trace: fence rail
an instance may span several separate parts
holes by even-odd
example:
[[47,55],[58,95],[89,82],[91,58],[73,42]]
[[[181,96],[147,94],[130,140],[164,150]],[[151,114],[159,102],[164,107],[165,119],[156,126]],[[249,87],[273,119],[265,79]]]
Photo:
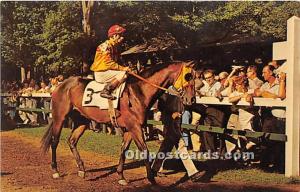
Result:
[[[224,134],[229,134],[243,136],[253,138],[260,138],[269,140],[286,142],[288,137],[284,134],[269,133],[263,132],[255,132],[239,130],[229,129],[218,127],[201,125],[181,124],[182,128],[187,130],[196,131],[203,131],[215,133]],[[38,108],[22,108],[16,107],[15,110],[19,111],[23,111],[38,112],[51,113],[51,110],[42,109]],[[147,124],[156,125],[163,125],[162,121],[148,120],[147,119]]]
[[[248,137],[253,138],[261,138],[276,141],[283,141],[283,142],[287,141],[287,136],[283,134],[270,133],[262,132],[257,132],[245,131],[239,130],[229,129],[218,127],[200,125],[182,124],[181,127],[185,129],[190,130],[203,131],[216,133],[223,134],[230,134]],[[158,125],[163,125],[163,123],[161,121],[149,120],[148,119],[147,124]]]
[[[275,107],[286,107],[287,103],[286,100],[276,99],[266,98],[254,97],[254,106],[258,106]],[[196,103],[206,104],[221,105],[231,105],[233,104],[228,101],[228,97],[224,97],[221,102],[218,98],[212,97],[196,97]],[[37,98],[42,97],[47,98],[51,98],[51,94],[49,93],[34,93],[30,94],[22,94],[21,97],[32,97]],[[247,106],[250,104],[244,100],[246,99],[242,99],[236,104],[239,105]],[[1,97],[6,97],[13,96],[12,94],[4,93],[0,93],[1,95]]]

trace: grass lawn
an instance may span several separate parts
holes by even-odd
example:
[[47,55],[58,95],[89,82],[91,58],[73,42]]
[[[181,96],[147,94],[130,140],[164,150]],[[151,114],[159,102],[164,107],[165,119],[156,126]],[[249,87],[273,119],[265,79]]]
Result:
[[[300,184],[300,177],[285,178],[283,174],[273,173],[268,173],[263,171],[259,169],[251,168],[247,168],[243,169],[234,169],[223,171],[218,172],[213,178],[214,180],[230,182],[241,182],[263,184]],[[78,148],[80,150],[85,150],[107,155],[117,159],[119,158],[120,147],[121,145],[122,139],[120,136],[108,135],[101,133],[96,133],[88,129],[79,141]],[[22,135],[27,136],[32,136],[41,139],[46,129],[45,127],[39,127],[35,128],[23,128],[15,129],[14,131]],[[70,136],[70,129],[64,128],[61,135],[60,142],[63,145],[67,147],[66,139]],[[159,145],[156,141],[147,142],[148,147],[151,152],[157,152]],[[135,150],[137,149],[134,143],[132,143],[130,149]]]
[[254,169],[241,169],[227,170],[222,172],[218,172],[218,174],[214,176],[214,179],[219,180],[231,182],[243,182],[248,183],[267,184],[300,184],[300,177],[294,177],[288,178],[284,176],[284,174],[273,173],[269,173],[262,171],[263,170],[252,168]]
[[[109,135],[102,133],[96,133],[90,130],[87,130],[80,139],[78,143],[78,150],[83,150],[90,151],[111,156],[112,157],[119,158],[119,155],[122,142],[122,137],[113,135]],[[34,128],[19,128],[14,130],[14,131],[24,135],[37,137],[41,139],[45,132],[46,131],[46,127],[38,127]],[[67,140],[70,135],[71,131],[69,128],[63,128],[60,138],[60,144],[61,144],[67,147],[68,146],[66,142]],[[152,142],[147,142],[148,147],[151,152],[155,152],[158,150],[159,144],[155,141],[150,141]],[[131,150],[137,150],[137,148],[133,141],[130,147]]]

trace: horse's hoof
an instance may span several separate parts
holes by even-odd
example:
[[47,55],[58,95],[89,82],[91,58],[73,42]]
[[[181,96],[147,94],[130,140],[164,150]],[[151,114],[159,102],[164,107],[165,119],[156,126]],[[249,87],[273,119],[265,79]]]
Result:
[[124,179],[122,179],[118,181],[119,184],[123,186],[129,185],[128,184],[128,182]]
[[56,179],[60,177],[59,173],[55,172],[57,173],[55,173],[52,175],[53,179]]
[[85,172],[83,171],[78,171],[78,176],[82,178],[86,177],[85,176]]
[[149,182],[153,185],[156,185],[157,184],[155,178],[154,177],[150,177],[149,179],[148,177]]
[[167,177],[167,175],[165,173],[159,172],[157,173],[157,177]]
[[194,174],[195,175],[190,176],[191,181],[194,182],[204,182],[205,180],[206,171],[201,171]]

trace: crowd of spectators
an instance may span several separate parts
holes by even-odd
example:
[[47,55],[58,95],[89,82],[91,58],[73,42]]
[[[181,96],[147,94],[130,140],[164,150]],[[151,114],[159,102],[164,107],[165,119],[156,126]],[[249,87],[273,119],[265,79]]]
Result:
[[[48,124],[51,118],[51,113],[46,113],[44,112],[40,113],[32,111],[24,111],[20,110],[16,111],[15,109],[16,107],[28,109],[40,109],[51,110],[51,97],[25,97],[31,95],[34,93],[47,93],[51,94],[55,89],[58,85],[62,83],[64,79],[64,75],[58,75],[58,76],[50,78],[46,81],[40,81],[38,82],[33,79],[28,79],[22,82],[14,81],[9,81],[1,80],[1,94],[5,93],[10,95],[7,97],[3,97],[2,102],[2,114],[6,114],[10,119],[17,123],[21,125],[28,126],[37,126],[43,124]],[[114,129],[110,126],[106,124],[99,124],[92,121],[90,124],[90,128],[96,132],[101,132],[109,134],[122,134],[118,132],[120,131]],[[70,118],[66,118],[68,119],[64,122],[64,127],[72,127],[72,122]],[[24,97],[19,97],[23,95]]]
[[16,110],[14,110],[14,107],[25,108],[39,108],[43,109],[50,110],[50,106],[51,98],[49,97],[38,98],[30,97],[18,97],[24,95],[29,96],[34,93],[47,93],[51,94],[51,93],[64,79],[63,75],[58,75],[60,76],[49,78],[49,81],[42,81],[38,82],[33,79],[27,79],[22,82],[14,81],[9,81],[1,80],[1,93],[9,94],[10,95],[2,100],[3,104],[9,109],[4,111],[10,116],[10,118],[22,124],[28,124],[34,126],[41,124],[47,124],[50,118],[49,114],[45,113],[39,113],[27,111],[17,111],[19,115],[16,115]]
[[[232,104],[231,106],[219,105],[207,105],[197,104],[189,110],[185,111],[182,115],[182,123],[203,124],[203,125],[247,131],[255,131],[285,134],[285,108],[279,107],[261,107],[255,106],[253,97],[258,97],[278,99],[285,100],[285,84],[286,76],[284,72],[275,71],[279,66],[276,62],[272,61],[263,67],[262,71],[258,71],[257,65],[243,66],[233,66],[231,72],[223,71],[219,74],[215,74],[214,70],[210,69],[196,71],[196,77],[195,84],[196,92],[199,97],[217,97],[221,102],[225,96]],[[200,132],[199,139],[192,142],[187,140],[188,133],[183,133],[186,145],[190,150],[206,152],[230,153],[260,150],[259,154],[260,158],[250,161],[248,165],[255,164],[259,164],[264,168],[283,172],[284,168],[284,143],[280,142],[258,139],[253,139],[242,136],[236,136],[230,135],[235,139],[225,139],[224,135],[208,132]],[[235,105],[242,99],[250,103],[248,106]],[[258,73],[262,73],[260,78]],[[194,147],[198,145],[202,147]],[[198,144],[193,143],[198,141]]]
[[2,80],[1,83],[1,93],[21,94],[40,93],[50,93],[64,80],[64,76],[62,75],[58,75],[57,77],[53,77],[48,80],[37,81],[33,79],[27,79],[22,82],[18,81],[10,81]]

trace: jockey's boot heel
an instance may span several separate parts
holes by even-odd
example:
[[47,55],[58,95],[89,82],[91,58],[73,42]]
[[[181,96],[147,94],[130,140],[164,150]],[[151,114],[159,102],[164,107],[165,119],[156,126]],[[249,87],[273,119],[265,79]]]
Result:
[[112,95],[111,96],[112,90],[110,88],[109,83],[108,86],[107,84],[101,92],[100,91],[100,96],[108,99],[114,100],[117,98],[115,97]]
[[113,100],[117,99],[116,97],[112,95],[112,92],[119,86],[120,82],[116,80],[113,81],[107,84],[104,88],[100,93],[100,96],[106,98]]

